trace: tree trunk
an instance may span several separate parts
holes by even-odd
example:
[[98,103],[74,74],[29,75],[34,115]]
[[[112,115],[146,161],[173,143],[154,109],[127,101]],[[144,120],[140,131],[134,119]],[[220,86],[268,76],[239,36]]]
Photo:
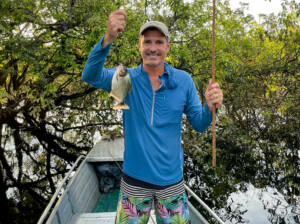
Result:
[[2,164],[0,164],[0,202],[1,200],[0,207],[1,214],[0,219],[0,224],[12,224],[14,223],[12,214],[10,214],[10,209],[8,209],[12,206],[9,206],[9,202],[6,194],[7,188],[4,181],[4,175],[2,167]]

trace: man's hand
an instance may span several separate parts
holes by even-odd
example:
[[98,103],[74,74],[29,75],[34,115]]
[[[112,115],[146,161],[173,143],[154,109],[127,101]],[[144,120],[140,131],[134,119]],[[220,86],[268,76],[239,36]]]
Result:
[[118,9],[110,14],[108,19],[106,32],[102,43],[102,47],[104,47],[113,42],[118,36],[118,34],[124,31],[126,26],[126,21],[125,21],[127,16],[126,12],[124,10]]
[[208,107],[211,112],[213,111],[213,107],[215,104],[216,108],[216,109],[220,107],[221,107],[223,100],[223,94],[218,83],[212,83],[212,80],[210,80],[209,83],[207,90],[206,88],[205,96]]

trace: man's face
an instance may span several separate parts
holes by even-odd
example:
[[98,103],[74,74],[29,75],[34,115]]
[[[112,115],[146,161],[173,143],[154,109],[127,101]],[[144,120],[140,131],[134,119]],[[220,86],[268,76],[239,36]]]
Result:
[[149,67],[156,67],[164,63],[164,60],[170,48],[170,44],[167,40],[165,36],[158,30],[154,29],[155,30],[146,30],[144,34],[140,36],[139,45],[139,50],[141,54],[143,61],[144,65],[148,66]]

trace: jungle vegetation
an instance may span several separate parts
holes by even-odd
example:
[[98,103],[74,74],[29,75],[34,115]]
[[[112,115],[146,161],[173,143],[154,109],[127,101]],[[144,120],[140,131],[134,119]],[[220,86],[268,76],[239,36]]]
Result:
[[[196,84],[201,100],[205,104],[204,92],[211,75],[211,19],[212,5],[210,0],[185,1],[181,0],[36,0],[0,0],[0,192],[0,223],[36,223],[59,183],[78,156],[87,154],[95,143],[94,133],[114,135],[122,134],[122,121],[117,111],[111,109],[114,102],[105,91],[98,90],[81,81],[81,74],[89,52],[104,34],[109,13],[120,7],[124,8],[128,15],[126,29],[114,43],[106,62],[106,67],[114,67],[122,62],[130,68],[142,63],[137,48],[139,28],[146,20],[160,20],[168,25],[171,35],[171,49],[166,59],[169,64],[190,73]],[[193,183],[192,188],[210,207],[219,212],[221,217],[234,223],[244,223],[242,211],[230,209],[227,203],[228,196],[233,192],[246,190],[246,185],[250,183],[258,188],[274,187],[281,193],[294,213],[290,220],[299,223],[300,192],[300,126],[299,55],[300,51],[299,4],[294,0],[282,0],[282,11],[277,15],[260,15],[259,22],[245,12],[246,4],[235,10],[230,9],[228,0],[217,2],[216,35],[216,79],[224,91],[224,104],[218,112],[217,127],[217,168],[211,167],[211,130],[203,134],[195,133],[184,118],[182,129],[183,148],[185,153],[185,181]],[[270,223],[287,223],[284,215],[276,213],[275,209],[268,209]]]

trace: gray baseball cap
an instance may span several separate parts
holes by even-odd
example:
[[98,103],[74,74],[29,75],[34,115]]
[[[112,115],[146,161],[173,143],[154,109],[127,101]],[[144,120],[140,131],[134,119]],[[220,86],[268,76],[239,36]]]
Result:
[[140,28],[140,35],[142,35],[146,29],[151,28],[155,28],[159,30],[167,39],[169,38],[169,34],[167,26],[163,23],[158,21],[150,21],[146,23]]

